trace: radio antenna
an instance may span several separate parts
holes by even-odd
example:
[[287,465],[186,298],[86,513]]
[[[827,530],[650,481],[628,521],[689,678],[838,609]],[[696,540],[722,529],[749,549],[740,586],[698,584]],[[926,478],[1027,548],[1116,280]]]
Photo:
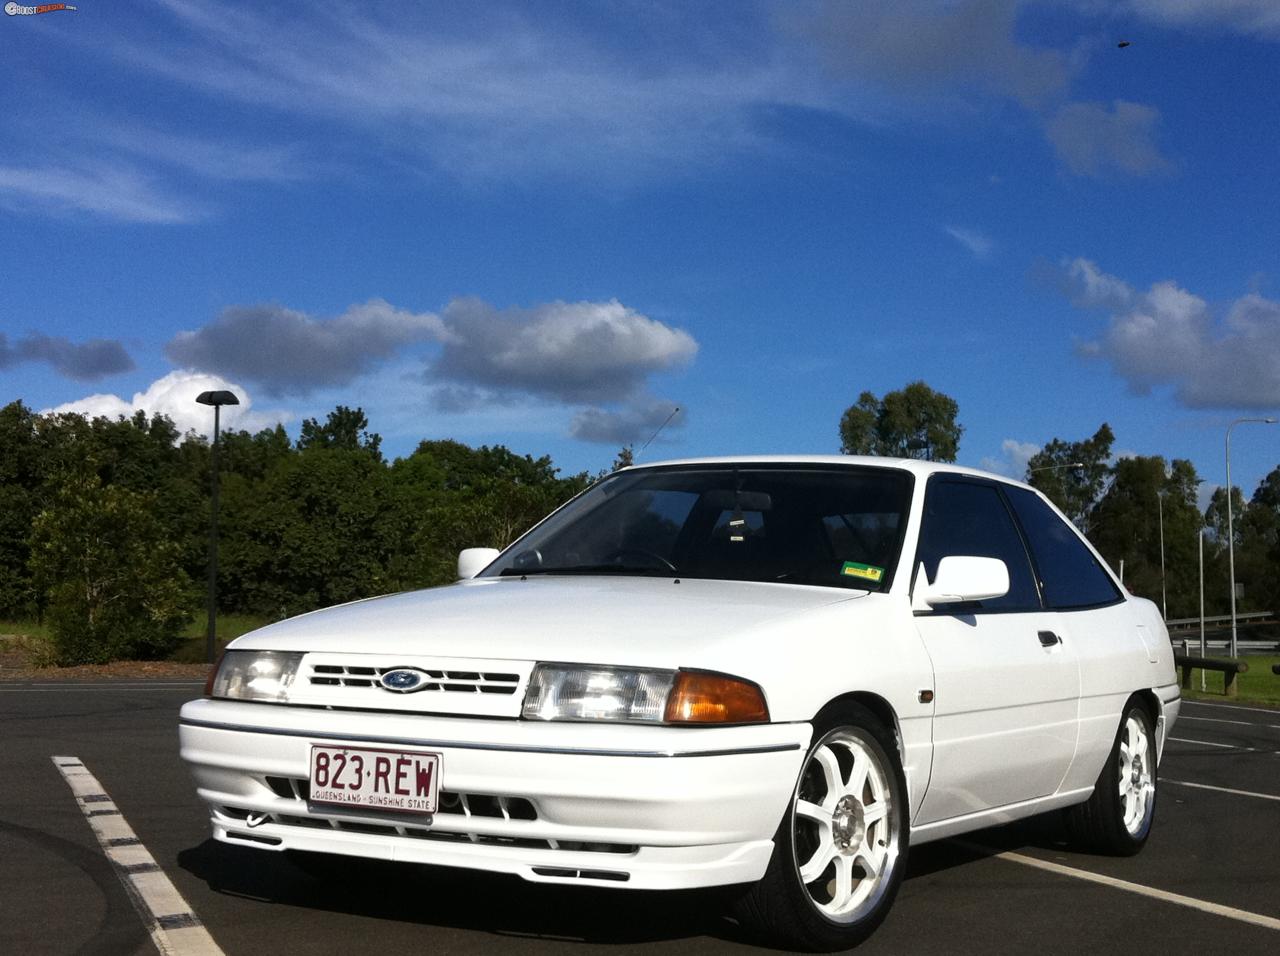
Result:
[[644,443],[636,454],[636,457],[643,453],[648,446],[656,439],[661,432],[681,410],[679,406],[675,406],[672,411],[648,440]]

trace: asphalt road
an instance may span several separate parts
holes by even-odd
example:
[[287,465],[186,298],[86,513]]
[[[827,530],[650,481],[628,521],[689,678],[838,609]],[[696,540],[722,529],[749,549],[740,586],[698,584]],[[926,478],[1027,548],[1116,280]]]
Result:
[[[294,868],[282,855],[214,843],[176,749],[176,712],[181,703],[199,693],[199,685],[132,684],[0,685],[0,954],[152,954],[157,950],[51,756],[74,755],[100,781],[135,832],[228,956],[264,952],[274,956],[364,953],[573,953],[729,953],[761,951],[724,917],[715,894],[660,894],[534,886],[514,878],[355,861],[334,882],[320,882]],[[1280,953],[1280,930],[1084,878],[1095,875],[1280,920],[1280,712],[1187,702],[1164,759],[1155,831],[1144,853],[1128,860],[1073,853],[1053,821],[1034,822],[913,849],[907,878],[888,921],[858,952],[867,954],[1064,953]],[[1025,858],[1057,864],[1074,872],[1050,871],[1030,865]]]

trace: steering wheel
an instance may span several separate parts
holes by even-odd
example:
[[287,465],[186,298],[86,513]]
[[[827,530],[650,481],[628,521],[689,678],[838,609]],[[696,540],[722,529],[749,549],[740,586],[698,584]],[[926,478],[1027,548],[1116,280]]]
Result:
[[670,560],[655,552],[640,548],[618,548],[603,557],[604,563],[614,563],[627,564],[632,563],[625,560],[628,556],[634,558],[638,557],[644,560],[649,566],[660,567],[675,573],[678,569]]

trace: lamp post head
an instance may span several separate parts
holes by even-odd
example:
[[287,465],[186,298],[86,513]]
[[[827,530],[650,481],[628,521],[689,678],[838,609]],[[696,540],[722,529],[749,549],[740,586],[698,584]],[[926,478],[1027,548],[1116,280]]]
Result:
[[225,390],[217,390],[215,391],[206,391],[201,393],[196,397],[195,401],[200,404],[211,406],[239,405],[240,401],[233,392]]

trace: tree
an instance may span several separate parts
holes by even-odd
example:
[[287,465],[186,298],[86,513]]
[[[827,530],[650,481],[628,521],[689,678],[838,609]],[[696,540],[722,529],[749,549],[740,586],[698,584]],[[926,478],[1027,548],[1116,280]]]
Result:
[[222,515],[220,604],[226,609],[283,616],[390,591],[386,570],[392,550],[388,468],[364,449],[314,447],[279,460],[261,482],[233,474],[225,477]]
[[36,597],[29,569],[29,536],[31,523],[39,509],[40,490],[44,480],[43,471],[44,457],[37,430],[38,417],[21,402],[15,401],[0,409],[0,618],[19,618],[31,613],[35,609]]
[[[1198,535],[1203,524],[1196,498],[1199,481],[1191,461],[1176,459],[1168,465],[1163,457],[1137,457],[1121,458],[1114,465],[1114,480],[1091,514],[1089,538],[1114,568],[1123,560],[1125,584],[1131,592],[1159,603],[1167,593],[1169,616],[1180,617],[1195,615],[1198,605]],[[1161,546],[1162,524],[1164,548],[1164,588],[1161,576]]]
[[624,445],[620,449],[610,469],[610,472],[617,471],[623,468],[634,466],[634,454],[632,446],[628,445]]
[[353,409],[339,404],[327,417],[326,422],[322,425],[316,419],[310,418],[303,421],[298,442],[298,449],[303,451],[315,448],[343,449],[350,451],[362,450],[369,453],[378,461],[382,460],[380,448],[381,435],[368,431],[368,420],[362,408]]
[[958,405],[953,398],[932,389],[922,381],[916,381],[879,399],[871,391],[864,391],[855,404],[846,409],[839,424],[843,453],[918,458],[947,462],[955,461],[963,428],[956,421]]
[[55,662],[61,665],[102,662],[128,658],[156,659],[169,654],[181,640],[181,628],[190,621],[196,593],[180,565],[181,554],[157,516],[155,497],[120,485],[104,486],[95,473],[67,477],[48,508],[37,515],[31,530],[31,566],[48,599],[48,619],[53,638]]
[[1068,442],[1055,438],[1029,459],[1026,480],[1052,500],[1083,532],[1088,533],[1090,513],[1105,493],[1112,476],[1110,461],[1114,434],[1107,423],[1103,423],[1091,438],[1082,441]]

